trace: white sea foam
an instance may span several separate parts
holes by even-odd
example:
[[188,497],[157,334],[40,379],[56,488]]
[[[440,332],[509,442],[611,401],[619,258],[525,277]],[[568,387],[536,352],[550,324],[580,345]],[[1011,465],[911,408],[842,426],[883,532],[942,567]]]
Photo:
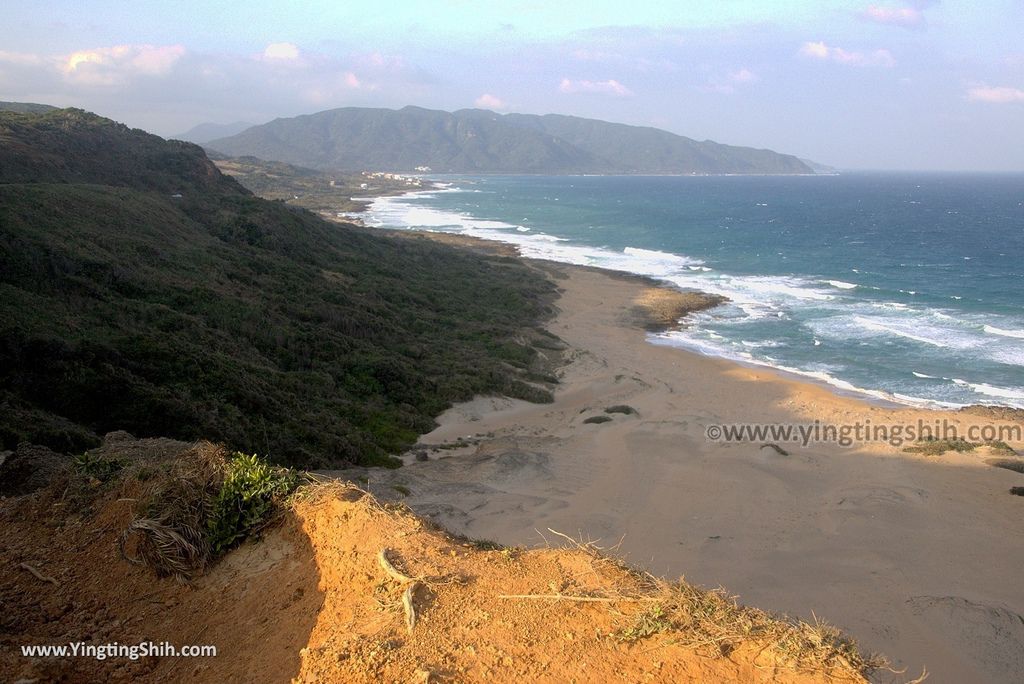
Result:
[[[649,336],[649,340],[654,343],[671,346],[677,346],[709,356],[722,357],[743,363],[765,367],[791,374],[812,379],[829,385],[841,390],[895,403],[912,403],[899,399],[895,394],[879,390],[863,388],[836,377],[830,371],[824,370],[802,369],[789,366],[780,363],[770,357],[758,358],[748,352],[725,350],[718,346],[692,336],[683,330]],[[930,400],[907,397],[915,405],[923,406],[937,403]]]
[[912,374],[916,377],[924,379],[934,379],[937,377],[936,376],[920,373],[916,371],[912,371]]
[[859,316],[854,316],[853,320],[867,330],[880,332],[943,348],[969,348],[976,345],[976,340],[969,336],[956,334],[955,331],[945,330],[930,326],[923,325],[913,320],[892,320],[875,317]]
[[974,392],[993,397],[1004,399],[1009,399],[1024,400],[1024,388],[1008,388],[995,386],[984,383],[974,383],[961,379],[954,378],[952,381],[958,385],[969,387]]
[[1005,337],[1024,339],[1024,330],[1018,330],[1004,329],[989,325],[984,325],[984,332]]
[[[619,250],[575,244],[567,239],[539,232],[537,226],[524,217],[519,225],[421,206],[417,201],[450,192],[466,192],[454,186],[374,200],[365,218],[373,225],[457,233],[514,244],[524,256],[630,272],[662,279],[681,287],[727,296],[730,303],[693,317],[693,328],[654,340],[707,354],[765,366],[819,380],[840,389],[900,403],[919,405],[958,405],[946,402],[941,383],[926,383],[938,399],[924,399],[900,393],[860,388],[835,376],[837,369],[808,369],[805,363],[794,359],[785,337],[773,338],[773,327],[750,333],[748,325],[776,326],[775,320],[801,320],[814,334],[811,342],[816,347],[827,341],[848,345],[876,345],[872,338],[902,338],[953,354],[1024,367],[1024,346],[1014,341],[1024,339],[1024,332],[1011,324],[998,327],[956,312],[960,318],[917,304],[859,299],[849,291],[876,287],[839,280],[818,280],[793,276],[733,275],[714,270],[699,259],[669,252],[632,247]],[[968,390],[1018,405],[1024,400],[1024,390],[962,381],[955,385],[945,381],[951,397],[971,396]],[[785,363],[764,355],[769,348],[780,348]],[[935,377],[914,371],[914,377],[936,381]],[[710,324],[725,335],[705,327]]]

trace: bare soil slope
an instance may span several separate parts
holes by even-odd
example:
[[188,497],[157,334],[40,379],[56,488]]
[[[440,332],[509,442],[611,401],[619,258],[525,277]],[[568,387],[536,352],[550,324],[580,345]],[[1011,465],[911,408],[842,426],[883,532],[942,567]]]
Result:
[[[587,545],[529,551],[496,548],[453,538],[403,509],[385,505],[348,484],[316,485],[300,489],[290,508],[260,541],[241,546],[188,587],[123,561],[116,547],[146,483],[128,475],[110,484],[82,483],[68,476],[37,492],[0,501],[0,603],[0,681],[156,681],[278,682],[297,681],[706,681],[783,682],[862,681],[863,661],[829,629],[780,622],[756,610],[739,608],[720,595],[662,581],[629,570]],[[216,644],[216,658],[52,659],[22,657],[20,645],[78,642]],[[105,454],[159,461],[198,447],[165,439],[109,442]]]

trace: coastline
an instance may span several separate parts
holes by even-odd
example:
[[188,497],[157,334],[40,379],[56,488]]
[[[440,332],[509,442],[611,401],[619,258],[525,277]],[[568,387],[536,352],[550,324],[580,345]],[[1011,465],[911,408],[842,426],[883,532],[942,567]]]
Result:
[[[633,186],[573,184],[490,184],[482,178],[447,178],[445,183],[429,183],[435,189],[371,204],[366,221],[370,226],[445,231],[513,245],[523,257],[594,266],[647,276],[684,288],[720,294],[730,299],[728,306],[699,318],[687,329],[652,335],[650,340],[749,365],[767,367],[878,402],[919,407],[949,409],[992,403],[1024,409],[1024,382],[1016,371],[998,364],[1018,365],[1024,349],[1019,341],[1024,326],[1006,287],[988,293],[982,277],[968,279],[923,277],[921,282],[883,275],[885,258],[875,265],[877,253],[843,255],[821,261],[800,246],[806,244],[811,224],[792,216],[801,238],[784,231],[777,249],[786,251],[780,263],[756,265],[771,248],[760,230],[744,233],[737,252],[728,258],[714,221],[697,213],[693,219],[702,228],[684,239],[657,211],[653,225],[644,216],[642,206],[632,206]],[[707,186],[728,225],[734,220],[748,228],[768,216],[758,184],[736,194],[726,185]],[[602,202],[594,193],[610,197],[606,220],[580,204],[580,225],[565,217],[568,203],[589,201]],[[520,201],[542,202],[554,186],[571,194],[554,201],[550,226]],[[867,176],[829,191],[838,200],[865,184],[876,191],[880,180]],[[960,246],[943,250],[943,268],[960,262]],[[505,209],[484,210],[490,199],[508,192]],[[650,188],[659,203],[669,201],[671,185]],[[787,218],[785,201],[767,223]],[[884,205],[897,210],[902,200],[886,195]],[[778,195],[795,201],[799,184]],[[634,222],[643,227],[634,234],[628,227]],[[976,261],[963,261],[975,272]],[[900,252],[901,263],[913,258]],[[579,232],[590,223],[595,230]],[[915,191],[907,180],[905,192]]]
[[[844,447],[834,443],[780,444],[785,455],[759,441],[717,442],[707,439],[708,427],[735,424],[903,425],[944,420],[964,431],[971,426],[1020,424],[968,412],[881,405],[861,398],[837,394],[833,387],[673,347],[649,344],[633,313],[637,298],[658,281],[579,266],[530,260],[559,283],[558,315],[547,326],[568,345],[553,404],[537,405],[499,398],[479,398],[448,410],[398,471],[363,471],[371,490],[383,498],[405,501],[416,511],[456,532],[512,545],[544,545],[547,528],[619,546],[629,560],[659,575],[680,576],[705,586],[723,585],[745,602],[804,617],[820,616],[846,630],[867,649],[883,652],[912,679],[924,667],[941,681],[1008,680],[1024,665],[1018,643],[1024,643],[1024,595],[1013,570],[1024,558],[1019,526],[1022,498],[1008,494],[1023,475],[986,463],[1007,456],[988,447],[936,456],[908,452],[882,441]],[[515,248],[448,233],[394,233],[487,250]],[[629,406],[635,413],[605,413],[616,405]],[[426,452],[429,462],[416,461],[415,451]],[[599,415],[610,419],[602,423],[584,422]]]

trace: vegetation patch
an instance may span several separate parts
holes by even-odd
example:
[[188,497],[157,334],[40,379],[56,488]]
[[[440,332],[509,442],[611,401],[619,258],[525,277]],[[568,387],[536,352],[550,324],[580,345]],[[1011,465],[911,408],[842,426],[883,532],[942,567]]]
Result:
[[204,443],[179,458],[162,473],[152,478],[150,486],[138,505],[137,516],[129,525],[120,539],[121,553],[127,560],[151,568],[159,577],[172,576],[182,582],[188,582],[224,553],[257,533],[273,520],[273,516],[284,500],[297,487],[298,477],[289,470],[270,465],[255,455],[227,454],[221,449]]
[[1015,486],[1010,489],[1010,493],[1013,495],[1024,496],[1024,487],[1020,486]]
[[611,417],[604,415],[598,415],[596,416],[592,416],[587,418],[582,421],[585,424],[600,424],[613,421]]
[[123,469],[125,465],[122,461],[95,455],[90,452],[85,452],[72,459],[72,466],[79,473],[96,479],[100,481],[107,481],[117,474]]
[[921,453],[927,455],[941,455],[947,452],[970,452],[980,447],[987,447],[995,451],[1013,454],[1017,453],[1009,445],[1002,441],[972,442],[960,439],[925,439],[912,446],[906,447],[902,451],[910,453]]
[[642,611],[635,616],[631,625],[619,631],[616,635],[619,640],[629,642],[644,639],[666,631],[672,628],[673,624],[667,615],[662,605],[655,605],[649,609]]
[[638,413],[636,409],[628,405],[614,405],[604,409],[605,413],[612,414],[637,415]]
[[198,146],[158,138],[79,110],[56,110],[41,114],[0,113],[0,235],[0,425],[0,451],[27,440],[63,452],[80,452],[99,445],[99,435],[115,430],[185,440],[210,439],[281,464],[309,469],[344,464],[398,466],[396,458],[453,403],[492,393],[545,403],[551,391],[528,380],[547,379],[534,344],[552,341],[538,326],[550,314],[555,285],[523,261],[473,253],[424,240],[409,240],[322,219],[305,210],[256,197],[216,169]]
[[974,450],[982,444],[963,440],[941,440],[936,439],[932,440],[922,440],[918,444],[903,448],[903,451],[909,453],[921,453],[927,455],[941,455],[949,451],[960,452],[970,452]]
[[1024,474],[1024,459],[1001,459],[999,460],[990,460],[986,462],[992,466],[1005,469]]
[[267,523],[273,510],[297,485],[297,477],[290,470],[270,465],[257,456],[235,453],[227,462],[222,485],[213,503],[207,527],[212,556],[216,557],[257,532]]

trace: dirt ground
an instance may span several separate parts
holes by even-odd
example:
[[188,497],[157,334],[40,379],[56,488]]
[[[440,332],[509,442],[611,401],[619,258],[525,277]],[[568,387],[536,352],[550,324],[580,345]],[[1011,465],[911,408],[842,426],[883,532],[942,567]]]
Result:
[[[760,614],[754,614],[749,639],[734,631],[694,645],[698,631],[681,622],[666,584],[630,570],[584,546],[526,551],[455,539],[404,509],[383,505],[353,486],[336,483],[304,488],[264,538],[236,549],[188,587],[122,560],[117,545],[146,483],[129,476],[112,483],[57,481],[45,490],[0,500],[0,680],[9,682],[178,681],[222,682],[671,681],[807,682],[864,680],[838,656],[827,665],[804,660],[802,670],[778,635],[806,633],[773,632],[771,640],[756,631]],[[217,646],[217,657],[43,658],[22,656],[20,646],[75,642],[135,644],[145,641]],[[141,440],[104,447],[110,452],[159,461],[193,446],[168,440]],[[699,606],[726,606],[702,597]],[[691,626],[701,617],[691,611]]]

